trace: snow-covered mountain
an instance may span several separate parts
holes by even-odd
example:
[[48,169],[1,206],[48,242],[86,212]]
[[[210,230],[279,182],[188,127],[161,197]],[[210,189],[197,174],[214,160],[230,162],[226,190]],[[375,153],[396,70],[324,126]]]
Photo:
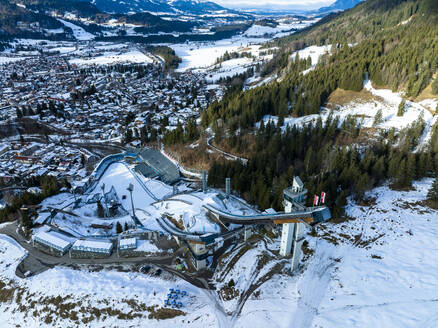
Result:
[[200,15],[215,14],[219,13],[222,14],[230,14],[235,13],[234,11],[227,9],[213,2],[196,0],[128,0],[124,1],[102,0],[88,0],[97,6],[101,11],[115,13],[125,13],[146,11],[156,13],[181,14]]
[[346,10],[354,7],[361,2],[366,1],[364,0],[338,0],[329,6],[318,9],[319,14],[320,13],[326,13]]

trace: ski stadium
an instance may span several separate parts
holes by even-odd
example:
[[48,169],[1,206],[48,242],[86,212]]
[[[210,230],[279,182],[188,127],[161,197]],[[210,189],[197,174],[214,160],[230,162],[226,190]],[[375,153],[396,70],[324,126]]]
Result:
[[[112,256],[115,250],[118,256],[143,256],[150,253],[170,252],[181,247],[186,249],[190,262],[196,270],[206,269],[212,262],[213,256],[222,250],[225,244],[247,240],[256,226],[269,224],[282,226],[282,238],[280,254],[284,256],[292,255],[293,268],[297,266],[299,255],[298,251],[305,227],[328,220],[331,216],[328,208],[324,206],[304,207],[307,192],[298,176],[294,180],[294,185],[284,191],[285,212],[279,213],[272,210],[263,213],[231,193],[229,178],[226,182],[226,191],[207,187],[205,173],[201,181],[196,182],[185,178],[181,173],[178,166],[159,150],[148,148],[139,151],[129,151],[108,156],[101,160],[86,180],[76,186],[71,193],[63,193],[44,200],[38,216],[35,221],[37,225],[33,238],[33,245],[42,251],[58,257],[67,256],[71,258],[102,258]],[[143,245],[143,250],[136,251],[138,245]]]

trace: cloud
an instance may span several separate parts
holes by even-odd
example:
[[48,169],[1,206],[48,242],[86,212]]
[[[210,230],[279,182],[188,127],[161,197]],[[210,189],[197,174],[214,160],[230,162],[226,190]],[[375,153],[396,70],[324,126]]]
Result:
[[214,1],[215,2],[226,7],[233,8],[269,8],[271,7],[277,9],[281,8],[296,9],[314,9],[332,4],[336,0],[309,0],[305,1],[301,0],[218,0]]

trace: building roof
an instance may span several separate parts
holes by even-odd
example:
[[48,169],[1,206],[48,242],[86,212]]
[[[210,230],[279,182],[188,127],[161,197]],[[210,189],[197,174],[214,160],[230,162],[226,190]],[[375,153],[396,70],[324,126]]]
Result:
[[119,244],[120,248],[127,248],[136,247],[136,241],[137,241],[135,237],[130,238],[120,239]]
[[294,186],[296,184],[299,188],[303,188],[304,186],[304,184],[298,176],[295,176],[294,179],[293,184],[294,182]]
[[100,250],[109,251],[112,249],[113,245],[110,241],[106,240],[76,240],[72,247],[73,249],[78,250]]
[[59,236],[49,232],[41,231],[34,236],[34,240],[37,240],[46,244],[48,244],[61,249],[66,249],[72,244],[66,240],[63,239]]

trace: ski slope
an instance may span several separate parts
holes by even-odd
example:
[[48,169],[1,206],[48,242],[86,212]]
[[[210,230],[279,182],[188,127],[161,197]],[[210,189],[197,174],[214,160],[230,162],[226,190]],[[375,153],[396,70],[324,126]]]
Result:
[[[125,163],[115,162],[108,167],[95,187],[90,194],[100,193],[102,192],[101,187],[103,183],[105,186],[105,191],[108,192],[113,185],[116,192],[124,208],[130,211],[132,211],[131,201],[129,192],[127,189],[130,183],[134,186],[132,196],[135,207],[146,207],[155,202],[159,197],[163,197],[172,192],[172,188],[158,181],[145,179],[142,182],[141,178],[135,176],[135,173],[131,171]],[[124,194],[126,199],[122,199]]]
[[87,40],[91,40],[95,38],[95,36],[94,35],[90,33],[85,31],[83,28],[76,25],[67,21],[60,19],[58,19],[61,23],[68,27],[72,29],[74,37],[78,40],[83,41]]

